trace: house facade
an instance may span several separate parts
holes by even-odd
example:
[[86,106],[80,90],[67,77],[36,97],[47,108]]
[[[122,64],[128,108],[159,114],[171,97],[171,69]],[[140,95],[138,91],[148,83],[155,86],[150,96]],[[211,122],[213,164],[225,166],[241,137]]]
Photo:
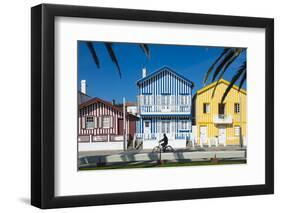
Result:
[[197,91],[196,95],[194,97],[193,103],[195,104],[194,109],[195,120],[196,126],[196,144],[202,146],[216,146],[223,145],[221,146],[232,145],[246,145],[247,138],[246,119],[247,112],[246,105],[246,91],[241,88],[240,92],[238,87],[234,85],[223,103],[221,103],[221,99],[226,89],[230,83],[228,81],[221,79],[218,84],[215,93],[214,97],[212,99],[212,94],[217,81]]
[[[79,105],[78,133],[78,142],[83,143],[98,143],[100,148],[104,143],[105,147],[104,148],[108,150],[118,147],[122,150],[124,127],[124,117],[122,107],[118,107],[109,102],[96,97],[83,103]],[[136,132],[136,121],[139,119],[135,116],[126,112],[126,120],[125,122],[127,133],[128,138],[133,138]],[[118,146],[117,142],[121,142]]]
[[149,75],[148,76],[145,69],[143,69],[143,78],[137,81],[138,93],[138,106],[139,120],[137,123],[137,138],[143,141],[143,148],[151,148],[157,145],[159,140],[162,138],[164,133],[166,134],[169,139],[169,144],[176,148],[186,147],[186,141],[189,139],[191,130],[191,110],[192,104],[191,102],[193,83],[189,80],[168,67],[164,67]]

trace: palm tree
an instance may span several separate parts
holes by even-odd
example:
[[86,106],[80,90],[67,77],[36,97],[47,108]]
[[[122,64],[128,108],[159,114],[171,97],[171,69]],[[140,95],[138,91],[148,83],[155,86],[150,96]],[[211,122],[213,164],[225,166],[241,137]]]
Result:
[[[113,48],[114,44],[110,42],[104,42],[105,47],[110,58],[113,63],[116,67],[120,78],[122,77],[121,70],[119,63]],[[86,41],[86,44],[95,64],[96,64],[97,68],[100,68],[100,61],[97,52],[96,53],[94,42],[88,41]],[[139,44],[139,46],[149,60],[150,57],[150,52],[149,48],[147,44]]]
[[[219,83],[219,80],[223,78],[224,75],[229,67],[239,56],[243,52],[247,49],[244,48],[224,48],[222,52],[219,56],[214,62],[206,73],[203,82],[204,86],[212,73],[212,77],[211,82],[217,81],[212,94],[212,97],[214,97],[216,89]],[[221,99],[221,103],[224,101],[234,84],[239,81],[239,92],[246,79],[246,60],[244,60],[234,75],[233,75],[231,80]]]

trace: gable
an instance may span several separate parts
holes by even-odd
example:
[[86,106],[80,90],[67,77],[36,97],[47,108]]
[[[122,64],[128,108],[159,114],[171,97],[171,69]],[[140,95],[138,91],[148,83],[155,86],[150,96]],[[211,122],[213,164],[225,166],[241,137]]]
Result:
[[[209,92],[208,91],[213,89],[216,86],[217,82],[217,81],[215,82],[214,82],[208,85],[197,91],[197,95],[201,94],[205,92]],[[217,87],[218,88],[224,85],[227,87],[227,86],[231,83],[223,79],[221,79],[220,81],[219,79],[219,83]],[[239,87],[235,85],[234,84],[231,90],[237,90],[238,92],[239,88]],[[246,90],[245,90],[241,88],[240,91],[241,93],[245,95],[247,94]]]
[[120,109],[117,107],[113,105],[109,102],[96,97],[94,98],[93,98],[79,105],[79,107],[80,109],[88,106],[97,104],[101,104],[109,108],[114,109],[118,111],[123,112],[122,109]]
[[153,81],[153,79],[161,78],[161,77],[165,75],[169,75],[182,81],[187,84],[191,87],[193,87],[194,83],[185,77],[177,73],[173,70],[170,68],[166,66],[163,67],[158,70],[137,81],[137,85],[139,86],[140,84],[145,83],[149,81]]
[[[122,117],[123,115],[123,108],[118,107],[109,102],[97,97],[91,99],[90,100],[79,105],[79,110],[86,108],[92,105],[101,104],[102,106],[108,108],[106,109],[113,112],[120,113]],[[131,113],[126,112],[126,117],[128,117],[130,119],[138,119],[135,115],[129,114]]]

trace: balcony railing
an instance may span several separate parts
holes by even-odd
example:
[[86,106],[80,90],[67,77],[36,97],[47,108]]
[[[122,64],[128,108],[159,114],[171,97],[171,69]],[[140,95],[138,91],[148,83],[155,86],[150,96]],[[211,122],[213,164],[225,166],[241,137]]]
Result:
[[216,124],[231,124],[232,122],[232,117],[231,115],[217,114],[219,115],[215,115],[213,118],[213,122]]
[[191,110],[191,107],[186,105],[143,105],[139,107],[140,113],[140,114],[153,113],[179,113],[190,114]]

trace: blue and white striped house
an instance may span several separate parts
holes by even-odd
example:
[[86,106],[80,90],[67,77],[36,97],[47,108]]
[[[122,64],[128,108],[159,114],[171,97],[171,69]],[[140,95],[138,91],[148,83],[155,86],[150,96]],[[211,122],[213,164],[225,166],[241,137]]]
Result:
[[143,78],[137,81],[138,91],[138,110],[140,118],[137,127],[137,138],[143,140],[143,148],[151,148],[158,144],[158,141],[163,137],[163,133],[165,133],[169,139],[169,144],[176,148],[185,147],[186,145],[186,140],[189,138],[192,126],[191,121],[192,93],[193,83],[185,77],[177,73],[169,67],[164,67],[148,75],[146,73],[146,68],[143,69]]

